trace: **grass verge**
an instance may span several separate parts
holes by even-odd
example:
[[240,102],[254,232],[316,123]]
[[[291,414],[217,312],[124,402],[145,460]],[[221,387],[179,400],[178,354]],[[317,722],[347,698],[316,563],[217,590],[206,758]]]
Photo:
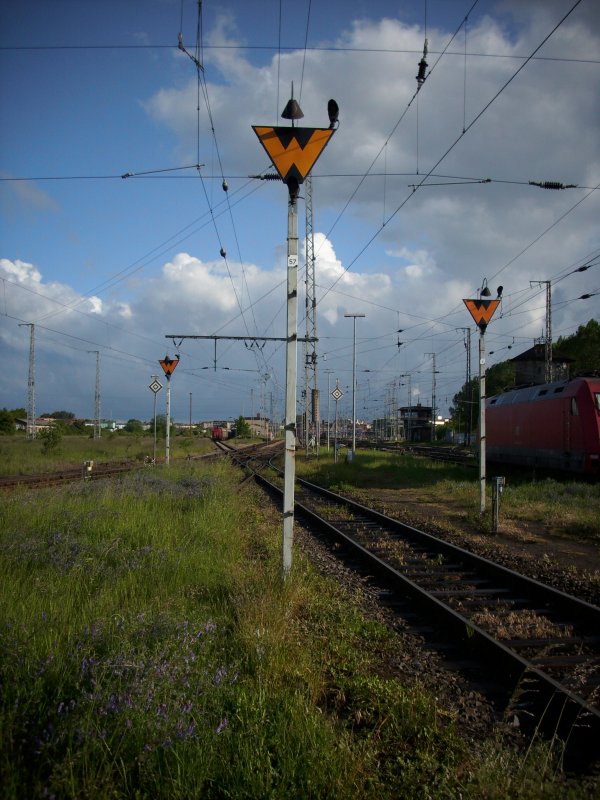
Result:
[[[84,461],[91,460],[95,462],[118,461],[134,461],[142,462],[153,457],[154,441],[152,436],[129,434],[118,432],[105,432],[100,440],[81,435],[63,435],[55,447],[49,449],[45,448],[43,439],[26,440],[24,435],[0,436],[0,475],[18,475],[44,473],[67,467],[81,467]],[[184,458],[189,455],[199,455],[214,449],[209,438],[176,435],[170,438],[170,455],[171,459]],[[165,458],[165,440],[159,438],[157,442],[157,461]]]
[[290,579],[280,580],[280,520],[270,518],[258,489],[237,493],[238,475],[228,464],[189,464],[131,474],[117,481],[79,484],[35,493],[21,492],[7,496],[0,509],[0,786],[3,798],[371,798],[428,797],[433,798],[580,797],[592,784],[565,782],[551,753],[538,744],[524,759],[495,740],[472,745],[463,739],[455,723],[420,686],[406,687],[384,667],[397,641],[383,626],[366,620],[339,586],[316,575],[302,557],[296,557]]

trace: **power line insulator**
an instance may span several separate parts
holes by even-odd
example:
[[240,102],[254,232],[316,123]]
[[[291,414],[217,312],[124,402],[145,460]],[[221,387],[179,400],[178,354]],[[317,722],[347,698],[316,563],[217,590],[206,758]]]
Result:
[[426,59],[428,51],[428,41],[426,38],[424,42],[423,54],[422,58],[418,65],[419,69],[418,74],[416,78],[418,85],[418,92],[425,81],[426,77],[426,70],[428,66]]
[[229,187],[227,181],[224,179],[223,178],[222,187],[223,191],[227,192]]
[[572,188],[577,188],[577,185],[571,184],[566,185],[560,182],[552,181],[542,181],[544,182],[529,181],[529,185],[536,186],[540,188],[552,190],[562,190]]
[[226,252],[224,248],[222,246],[220,250],[220,255],[224,258],[226,258]]

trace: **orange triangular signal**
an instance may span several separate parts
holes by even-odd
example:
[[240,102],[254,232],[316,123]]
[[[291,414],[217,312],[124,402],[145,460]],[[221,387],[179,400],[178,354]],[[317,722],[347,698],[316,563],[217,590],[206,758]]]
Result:
[[482,331],[484,331],[500,303],[499,299],[490,300],[474,299],[463,299],[464,302],[474,321]]
[[179,359],[171,359],[167,356],[164,360],[158,360],[167,378],[169,379],[179,362]]
[[303,182],[332,136],[334,129],[285,127],[252,126],[260,141],[284,183],[294,177],[300,185]]

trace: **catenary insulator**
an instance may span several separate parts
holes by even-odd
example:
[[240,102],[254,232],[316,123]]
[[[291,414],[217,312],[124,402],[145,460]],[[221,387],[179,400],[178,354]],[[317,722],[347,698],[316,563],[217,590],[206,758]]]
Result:
[[419,69],[418,76],[417,74],[416,78],[418,85],[418,89],[420,89],[424,82],[426,77],[425,73],[428,66],[426,59],[428,51],[428,39],[426,38],[424,42],[423,55],[421,60],[418,65]]
[[536,186],[540,188],[552,190],[561,190],[571,188],[577,188],[577,186],[573,184],[568,184],[566,185],[560,182],[550,181],[539,182],[533,181],[529,181],[529,185]]
[[425,74],[428,64],[423,57],[419,63],[419,71],[416,77],[419,89],[425,81],[426,76]]

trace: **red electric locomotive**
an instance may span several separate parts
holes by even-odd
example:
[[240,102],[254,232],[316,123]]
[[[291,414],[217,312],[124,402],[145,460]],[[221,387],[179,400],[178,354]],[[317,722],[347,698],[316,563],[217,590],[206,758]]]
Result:
[[486,457],[492,461],[555,469],[584,474],[600,476],[600,378],[576,378],[571,380],[517,389],[489,398],[486,404]]
[[225,438],[223,428],[220,426],[214,426],[212,430],[212,439],[215,441],[221,441]]

